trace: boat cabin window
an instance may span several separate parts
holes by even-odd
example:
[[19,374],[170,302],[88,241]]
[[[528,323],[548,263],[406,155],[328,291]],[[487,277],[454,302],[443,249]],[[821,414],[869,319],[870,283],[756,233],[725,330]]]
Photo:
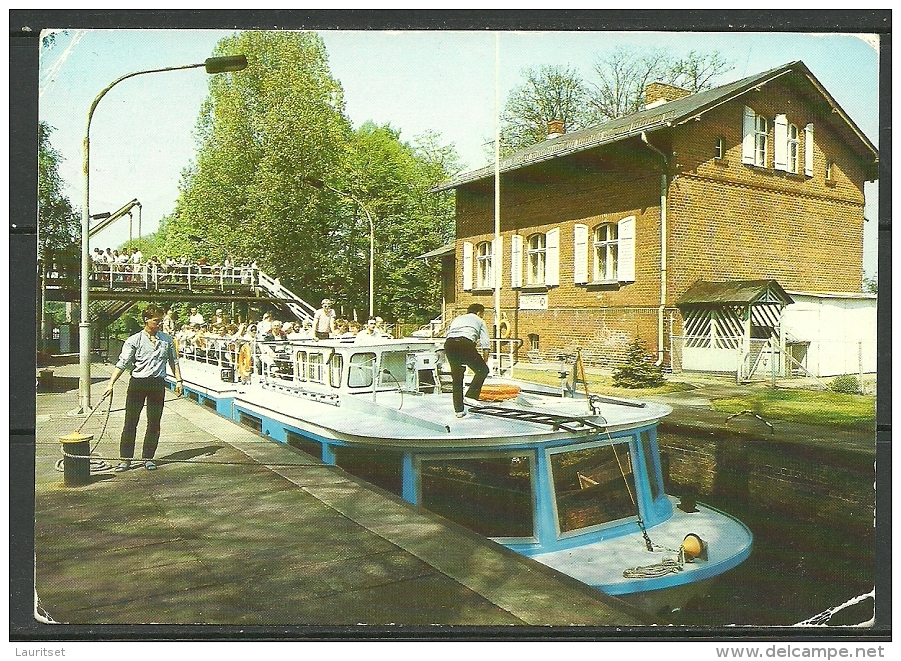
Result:
[[529,455],[514,456],[498,456],[475,458],[425,459],[421,460],[421,505],[476,532],[489,537],[533,537],[532,461]]
[[295,371],[296,379],[305,382],[308,368],[307,352],[302,350],[298,350],[295,355]]
[[348,387],[367,387],[372,386],[375,361],[375,353],[370,352],[352,354],[349,362],[348,383]]
[[381,357],[379,385],[389,385],[398,388],[406,382],[406,352],[384,352]]
[[329,360],[329,382],[332,387],[337,388],[341,386],[343,367],[343,356],[338,353],[333,353]]
[[634,479],[628,443],[616,443],[576,450],[552,453],[550,460],[559,528],[562,533],[610,522],[638,514],[632,498],[635,493]]
[[639,433],[640,444],[647,477],[649,484],[651,499],[656,500],[663,492],[660,482],[660,475],[657,469],[659,459],[655,455],[654,449],[649,430],[645,430]]
[[323,355],[320,353],[310,353],[308,356],[307,380],[318,383],[323,383],[325,382],[323,370]]

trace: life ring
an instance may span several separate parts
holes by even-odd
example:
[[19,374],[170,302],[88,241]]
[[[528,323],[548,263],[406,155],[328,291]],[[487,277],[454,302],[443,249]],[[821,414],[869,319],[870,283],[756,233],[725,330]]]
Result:
[[506,319],[502,319],[499,324],[499,329],[500,337],[504,339],[509,338],[510,334],[510,324]]
[[481,389],[479,399],[481,401],[503,401],[515,398],[519,395],[521,389],[519,386],[504,384],[484,384]]
[[239,349],[237,362],[239,375],[242,380],[246,380],[250,375],[252,371],[252,354],[250,344],[243,344]]

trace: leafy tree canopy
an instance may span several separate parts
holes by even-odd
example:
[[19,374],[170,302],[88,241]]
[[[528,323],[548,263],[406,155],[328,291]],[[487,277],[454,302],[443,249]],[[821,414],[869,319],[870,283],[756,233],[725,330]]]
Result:
[[436,275],[416,257],[453,237],[453,205],[447,194],[436,195],[428,191],[460,168],[454,148],[442,146],[438,134],[428,134],[407,145],[394,128],[367,123],[355,132],[344,113],[343,90],[329,71],[324,44],[316,34],[296,32],[244,32],[221,41],[215,55],[245,53],[249,64],[245,71],[211,77],[209,95],[197,124],[198,151],[195,163],[183,174],[180,196],[173,214],[160,224],[159,252],[218,261],[229,255],[237,264],[256,260],[260,267],[307,301],[316,302],[325,295],[337,300],[338,306],[368,312],[370,216],[373,222],[376,250],[376,312],[387,319],[433,317],[440,300]]
[[50,135],[54,129],[41,120],[38,127],[39,135],[38,170],[38,210],[39,214],[38,233],[39,253],[46,262],[54,255],[64,254],[70,258],[77,259],[80,253],[80,244],[81,228],[79,215],[74,211],[70,202],[63,192],[63,182],[59,174],[59,168],[62,158],[58,151],[53,148],[50,142]]
[[548,134],[548,124],[553,120],[563,121],[566,131],[577,131],[591,124],[592,117],[588,100],[588,89],[576,70],[566,67],[550,65],[543,65],[533,69],[524,69],[523,74],[525,81],[511,91],[501,116],[501,151],[504,155],[544,140]]

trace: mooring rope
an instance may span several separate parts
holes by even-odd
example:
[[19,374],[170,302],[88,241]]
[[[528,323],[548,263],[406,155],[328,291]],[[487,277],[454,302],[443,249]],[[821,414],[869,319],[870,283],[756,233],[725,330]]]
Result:
[[581,348],[577,348],[576,360],[573,367],[574,391],[577,374],[581,374],[583,384],[584,392],[594,413],[604,422],[605,428],[605,432],[616,461],[632,504],[635,509],[637,519],[637,523],[644,539],[645,545],[648,551],[653,552],[655,547],[650,538],[643,520],[640,509],[635,498],[613,440],[609,430],[609,424],[605,417],[595,407],[591,395],[588,389],[587,379],[585,377],[584,366],[581,355]]

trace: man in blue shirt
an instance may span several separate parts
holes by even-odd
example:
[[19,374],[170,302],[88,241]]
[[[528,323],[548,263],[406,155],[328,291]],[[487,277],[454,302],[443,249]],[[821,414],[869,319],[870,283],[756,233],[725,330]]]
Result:
[[125,420],[120,440],[120,462],[115,471],[120,472],[130,469],[133,456],[137,427],[142,409],[147,405],[147,423],[142,452],[142,459],[147,470],[155,470],[156,466],[152,460],[158,445],[166,388],[166,366],[170,364],[176,379],[175,395],[181,397],[183,388],[177,354],[172,337],[161,331],[164,313],[159,307],[151,305],[142,312],[143,330],[129,337],[124,344],[104,396],[112,395],[114,384],[126,369],[131,369],[125,405]]
[[483,383],[489,372],[489,368],[479,350],[485,351],[490,348],[490,341],[486,325],[481,317],[485,309],[483,305],[476,303],[469,305],[467,313],[454,319],[448,329],[444,346],[447,359],[450,365],[453,382],[453,405],[457,417],[462,418],[465,414],[463,404],[463,380],[466,365],[472,369],[475,375],[466,393],[466,397],[473,400],[478,400]]

